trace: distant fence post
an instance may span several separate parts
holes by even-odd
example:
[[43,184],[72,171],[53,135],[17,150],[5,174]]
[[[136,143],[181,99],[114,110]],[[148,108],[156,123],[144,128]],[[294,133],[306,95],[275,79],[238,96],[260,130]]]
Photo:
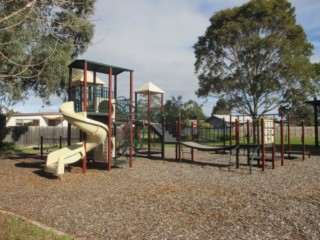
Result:
[[40,152],[41,158],[43,161],[43,136],[41,136],[40,141]]

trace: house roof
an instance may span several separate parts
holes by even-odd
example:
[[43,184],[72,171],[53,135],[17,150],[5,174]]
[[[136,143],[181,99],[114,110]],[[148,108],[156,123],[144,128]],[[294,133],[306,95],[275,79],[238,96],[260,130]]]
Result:
[[15,117],[26,117],[30,118],[35,117],[40,117],[44,118],[48,120],[59,120],[64,116],[59,112],[35,112],[33,113],[16,113],[7,118],[7,120],[8,120]]
[[[232,116],[231,114],[231,122],[235,122],[236,119],[239,119],[240,122],[252,121],[252,118],[249,116]],[[209,119],[213,118],[217,118],[221,120],[223,120],[223,118],[226,122],[230,122],[230,115],[221,115],[215,114],[217,115],[212,115]]]
[[11,116],[54,116],[58,115],[61,116],[63,115],[59,112],[35,112],[31,113],[16,113]]
[[63,115],[61,114],[58,114],[54,115],[42,115],[42,117],[48,120],[62,120],[63,119]]
[[152,83],[150,82],[147,83],[143,85],[135,91],[136,93],[145,94],[149,93],[150,92],[152,94],[165,93],[164,91]]

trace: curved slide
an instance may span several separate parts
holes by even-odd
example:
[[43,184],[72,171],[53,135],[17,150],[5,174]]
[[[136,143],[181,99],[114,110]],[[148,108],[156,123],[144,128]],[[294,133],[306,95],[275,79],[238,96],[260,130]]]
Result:
[[[60,107],[60,111],[66,120],[73,125],[77,127],[83,131],[87,133],[86,148],[87,152],[93,149],[102,143],[105,139],[108,133],[108,127],[104,124],[100,122],[90,119],[86,118],[86,112],[82,112],[76,113],[74,110],[74,101],[63,103]],[[83,142],[80,142],[73,145],[58,150],[50,153],[47,158],[45,172],[52,173],[60,175],[64,173],[64,169],[66,164],[70,164],[82,159],[85,155],[85,150]]]

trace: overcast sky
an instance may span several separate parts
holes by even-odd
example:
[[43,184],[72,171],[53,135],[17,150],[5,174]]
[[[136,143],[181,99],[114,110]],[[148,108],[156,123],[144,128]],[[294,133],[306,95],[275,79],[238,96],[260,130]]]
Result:
[[[223,9],[242,5],[247,0],[116,0],[98,0],[96,4],[96,13],[94,17],[94,22],[96,26],[93,42],[86,53],[79,58],[127,68],[134,70],[134,90],[149,81],[153,83],[165,91],[165,100],[181,95],[184,101],[191,99],[196,100],[201,104],[205,99],[197,99],[195,92],[198,86],[198,81],[194,74],[194,64],[195,60],[193,46],[197,41],[198,36],[203,35],[209,24],[209,18],[216,12]],[[312,62],[320,62],[320,0],[289,0],[296,9],[296,15],[297,23],[302,25],[308,37],[308,41],[314,45],[314,54],[312,58]],[[18,106],[14,109],[21,112],[58,111],[60,102],[53,98],[53,106],[40,109],[42,104],[38,101],[33,108],[25,107],[33,104],[34,99],[30,99],[26,104]],[[127,97],[129,93],[127,87],[120,84],[128,84],[128,75],[122,73],[119,82],[120,93]],[[204,104],[203,111],[209,115],[216,99],[209,99],[209,102]]]

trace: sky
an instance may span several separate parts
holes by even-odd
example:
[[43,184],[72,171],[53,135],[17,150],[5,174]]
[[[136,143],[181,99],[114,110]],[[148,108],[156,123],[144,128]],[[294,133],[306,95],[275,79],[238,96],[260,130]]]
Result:
[[[181,95],[184,102],[192,99],[203,105],[203,112],[209,116],[217,99],[198,99],[195,92],[198,88],[198,81],[194,73],[194,66],[195,58],[193,48],[199,36],[203,35],[209,24],[209,18],[215,13],[223,9],[230,8],[244,4],[248,0],[128,0],[98,0],[96,4],[96,12],[93,18],[95,26],[95,34],[92,43],[85,54],[78,58],[126,68],[134,70],[134,90],[150,81],[165,92],[164,96],[165,100]],[[320,62],[320,0],[289,0],[296,9],[296,19],[298,24],[302,25],[308,37],[308,41],[314,45],[314,54],[311,59],[312,62]],[[51,97],[52,105],[42,108],[42,101],[32,97],[24,104],[20,104],[14,107],[14,111],[25,112],[57,112],[62,101],[55,97]],[[124,74],[119,75],[118,95],[129,97],[128,79],[129,75]]]

